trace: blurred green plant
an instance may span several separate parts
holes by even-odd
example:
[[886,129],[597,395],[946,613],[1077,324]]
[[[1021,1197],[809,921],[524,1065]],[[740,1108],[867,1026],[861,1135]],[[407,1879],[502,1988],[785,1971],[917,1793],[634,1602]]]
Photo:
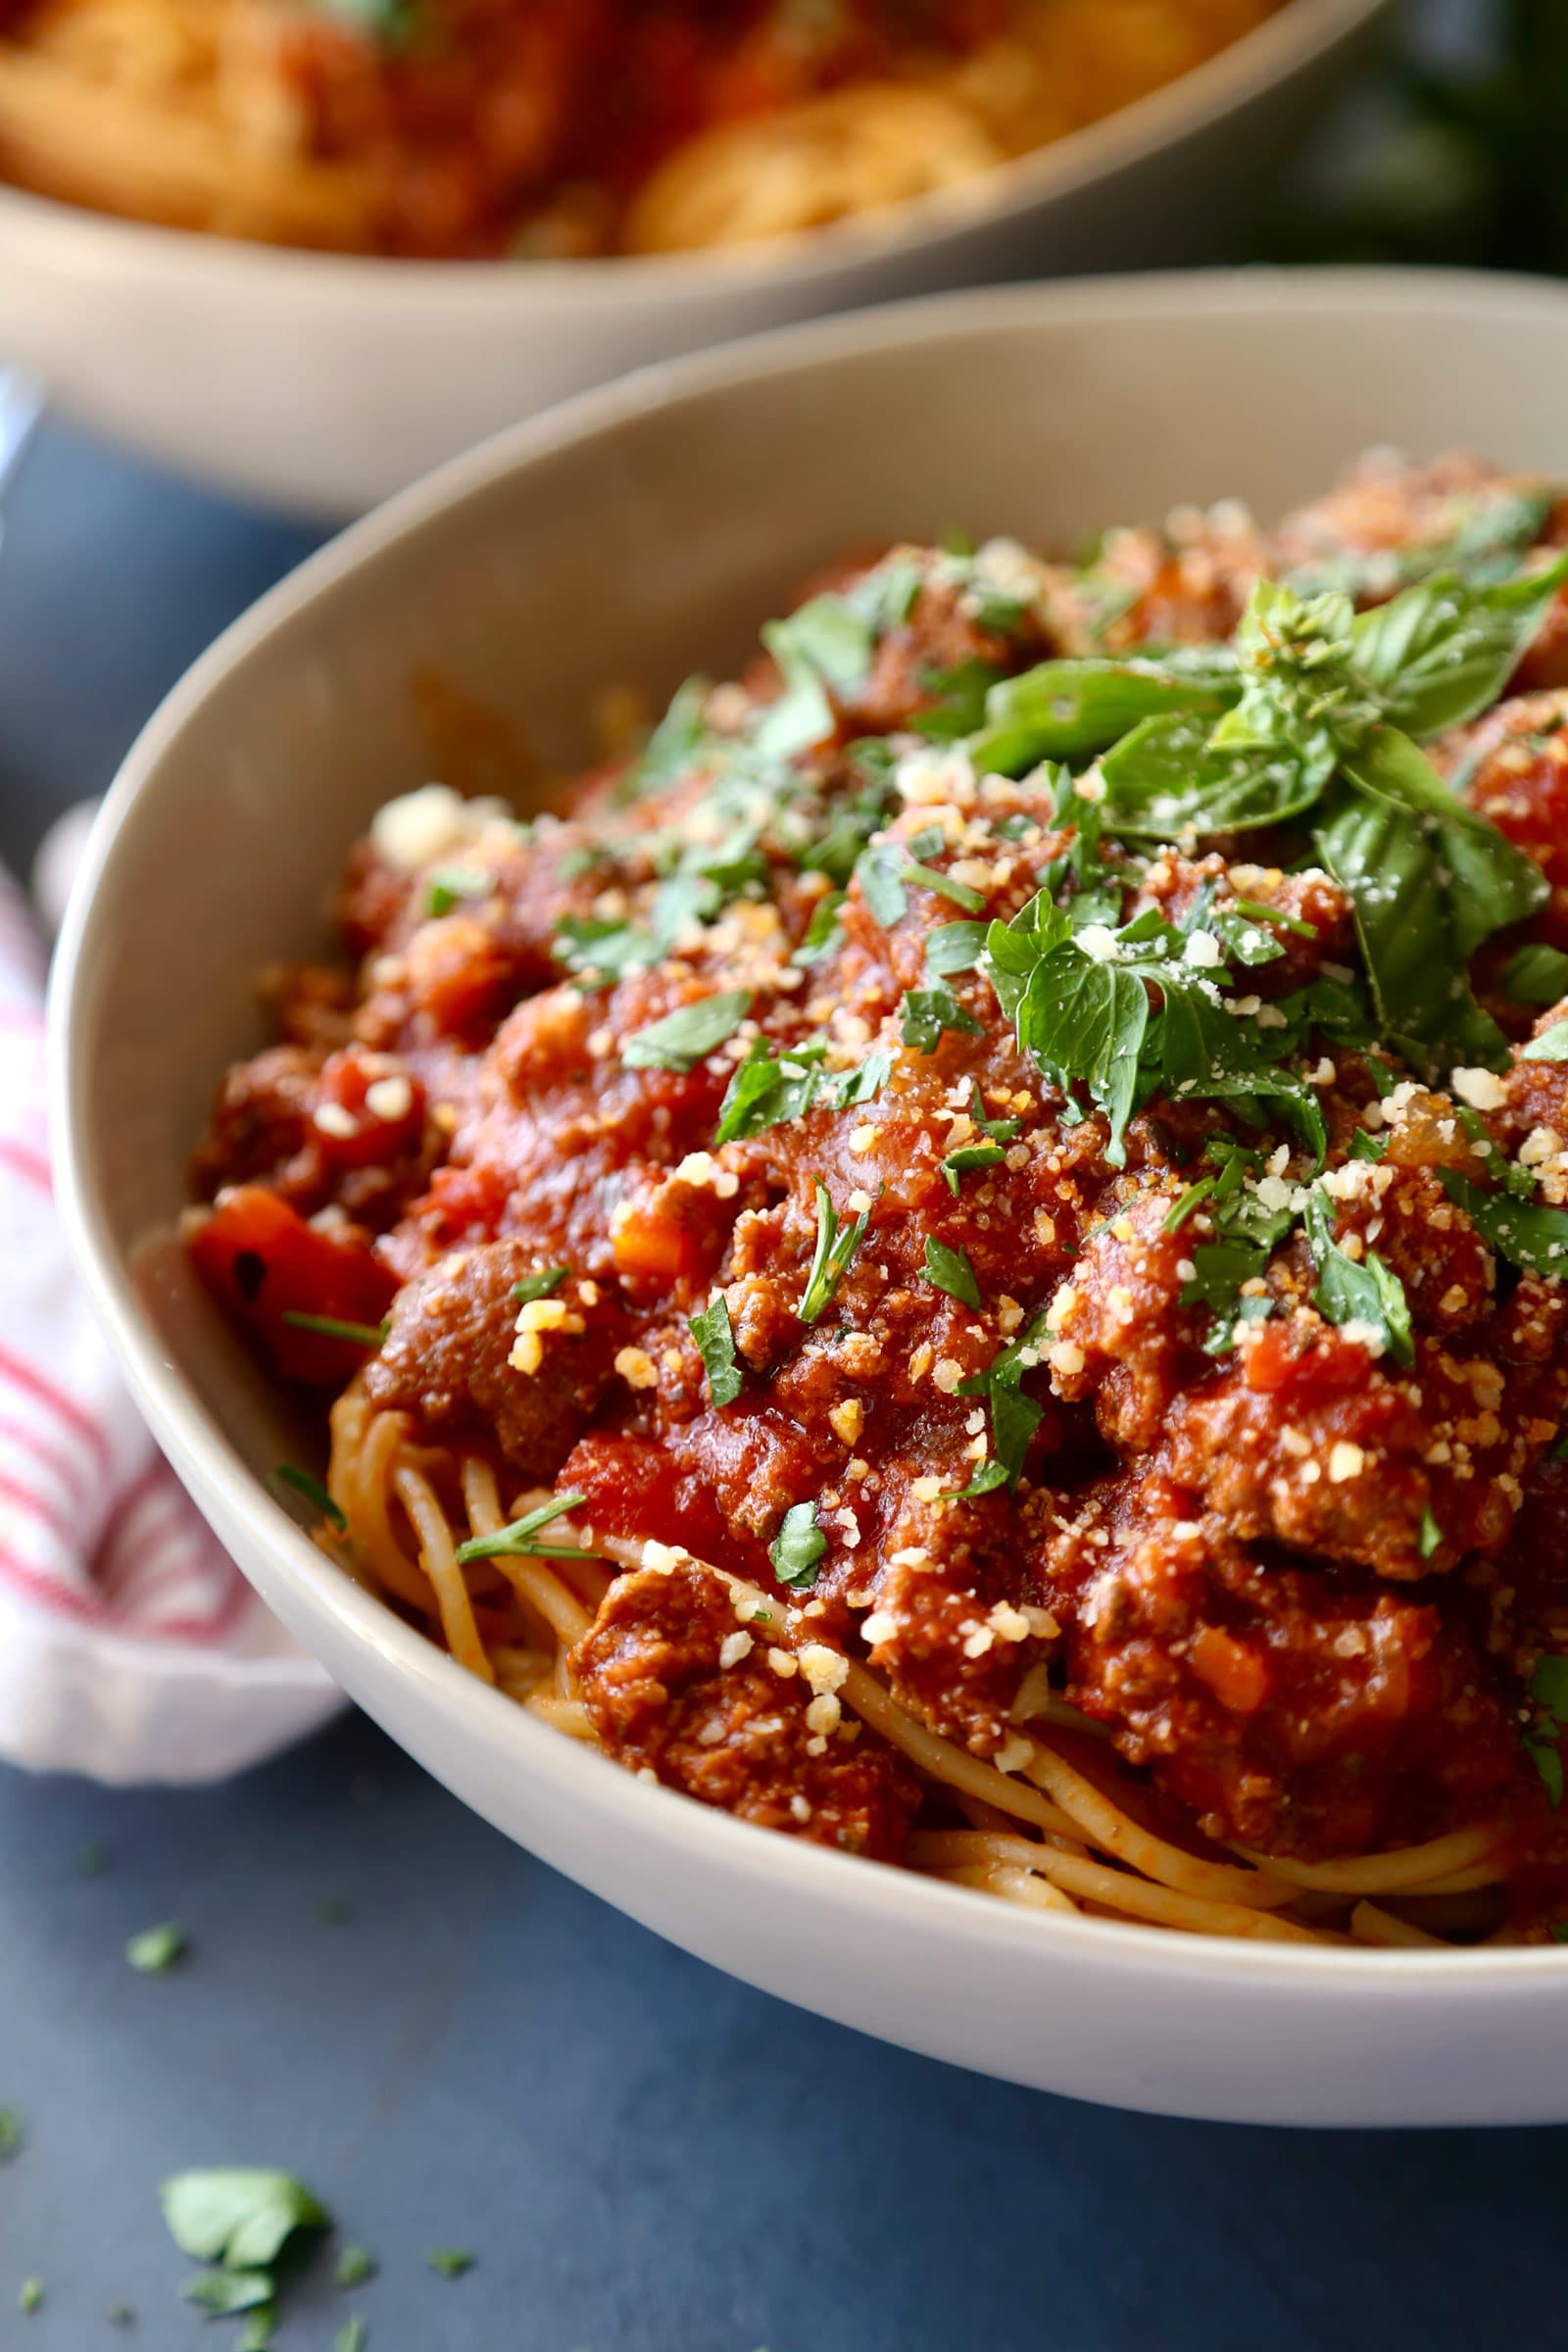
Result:
[[1568,171],[1564,167],[1564,115],[1568,105],[1568,0],[1487,0],[1474,11],[1482,40],[1474,54],[1447,64],[1433,63],[1423,32],[1430,20],[1418,17],[1396,63],[1391,119],[1347,158],[1343,150],[1331,183],[1318,173],[1316,189],[1280,225],[1270,244],[1281,258],[1362,261],[1445,262],[1568,274]]

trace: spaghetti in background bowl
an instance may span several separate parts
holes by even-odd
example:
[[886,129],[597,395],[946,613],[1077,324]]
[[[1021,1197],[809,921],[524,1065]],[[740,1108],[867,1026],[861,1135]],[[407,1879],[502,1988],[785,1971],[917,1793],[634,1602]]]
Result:
[[[919,80],[825,91],[800,108],[710,130],[670,152],[607,234],[629,248],[587,261],[388,260],[351,251],[299,252],[101,215],[54,199],[64,194],[172,222],[224,222],[251,235],[348,248],[368,242],[364,191],[346,166],[283,172],[264,141],[225,214],[213,193],[220,174],[203,118],[158,146],[118,106],[85,137],[81,103],[46,61],[0,49],[0,167],[47,195],[0,186],[0,313],[11,357],[30,364],[83,419],[242,494],[319,514],[352,514],[490,430],[631,366],[814,314],[979,278],[1199,258],[1255,191],[1349,66],[1388,0],[1196,0],[1215,38],[1262,21],[1177,79],[1134,71],[1101,95],[1091,86],[1031,94],[992,72],[980,107]],[[110,52],[157,14],[150,0],[100,0]],[[1118,3],[1132,41],[1169,24],[1165,0],[1144,9]],[[395,251],[443,251],[427,228],[393,237]],[[545,257],[574,251],[567,221],[538,241]],[[1087,40],[1100,16],[1060,0]]]
[[[1290,509],[1359,443],[1484,445],[1507,466],[1562,471],[1568,462],[1549,391],[1568,341],[1568,301],[1497,282],[1327,274],[1291,279],[1186,279],[969,297],[799,333],[588,400],[467,460],[326,551],[219,645],[155,720],[117,787],[62,954],[56,1011],[63,1193],[78,1246],[138,1395],[197,1497],[274,1607],[380,1721],[467,1800],[555,1863],[683,1943],[782,1994],[930,2052],[1059,2090],[1168,2111],[1298,2123],[1559,2120],[1568,2110],[1568,2066],[1556,2063],[1568,1975],[1552,1948],[1419,1952],[1217,1942],[1068,1916],[1040,1919],[735,1823],[615,1773],[472,1680],[314,1550],[258,1481],[305,1442],[190,1278],[174,1237],[189,1152],[220,1067],[259,1041],[253,973],[268,960],[319,947],[320,887],[387,792],[423,781],[432,711],[464,783],[482,784],[532,752],[543,774],[585,757],[584,716],[607,673],[659,696],[701,651],[721,670],[800,576],[845,542],[935,535],[950,521],[1068,545],[1109,513],[1158,518],[1176,493],[1244,495],[1263,514]],[[874,428],[897,393],[911,420],[897,442]],[[969,429],[974,383],[986,385],[986,434]]]

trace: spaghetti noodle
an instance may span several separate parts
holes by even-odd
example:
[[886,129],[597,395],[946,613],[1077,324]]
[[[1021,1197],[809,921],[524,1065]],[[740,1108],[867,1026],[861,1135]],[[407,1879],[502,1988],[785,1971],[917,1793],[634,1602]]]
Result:
[[740,684],[685,687],[650,742],[588,778],[569,816],[532,821],[432,786],[384,808],[351,865],[340,913],[354,972],[309,967],[274,976],[282,1041],[225,1080],[202,1154],[190,1248],[203,1276],[287,1379],[333,1391],[325,1544],[479,1680],[631,1770],[750,1820],[1028,1906],[1252,1938],[1405,1947],[1549,1933],[1568,1900],[1568,1841],[1559,1819],[1568,1708],[1568,936],[1555,901],[1568,799],[1565,511],[1550,488],[1454,459],[1415,470],[1379,459],[1268,536],[1232,508],[1108,538],[1076,569],[999,542],[973,553],[903,547],[841,571],[780,623]]
[[564,258],[734,244],[789,233],[965,181],[1164,85],[1254,27],[1281,0],[869,0],[816,13],[768,4],[646,6],[639,0],[9,0],[0,9],[0,173],[43,193],[134,218],[277,243],[416,255]]

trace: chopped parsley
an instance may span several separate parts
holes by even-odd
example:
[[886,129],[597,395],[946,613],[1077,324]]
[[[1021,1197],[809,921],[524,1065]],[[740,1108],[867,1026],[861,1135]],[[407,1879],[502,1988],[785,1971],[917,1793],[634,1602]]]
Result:
[[494,889],[494,878],[488,870],[479,868],[444,867],[433,870],[428,878],[425,909],[427,916],[434,918],[446,915],[463,900],[486,895]]
[[802,1323],[814,1324],[827,1309],[865,1234],[871,1213],[867,1206],[850,1224],[842,1224],[825,1185],[818,1180],[814,1186],[817,1223],[815,1246],[806,1288],[798,1312]]
[[926,935],[925,957],[928,970],[934,977],[945,978],[974,968],[985,946],[987,926],[984,922],[964,920],[936,926]]
[[816,1506],[813,1499],[791,1505],[786,1511],[768,1555],[779,1583],[795,1591],[807,1590],[815,1585],[819,1563],[827,1548],[827,1539],[816,1524]]
[[513,1286],[511,1297],[520,1302],[529,1302],[552,1297],[566,1278],[569,1270],[565,1265],[557,1265],[525,1276]]
[[1396,1363],[1408,1368],[1415,1360],[1409,1307],[1401,1282],[1376,1250],[1367,1250],[1363,1260],[1352,1260],[1334,1241],[1334,1214],[1329,1199],[1315,1186],[1308,1193],[1304,1214],[1308,1241],[1320,1274],[1312,1303],[1335,1326],[1356,1324],[1370,1328],[1380,1339],[1384,1349]]
[[389,1319],[376,1326],[290,1309],[282,1312],[280,1320],[287,1325],[318,1336],[340,1341],[376,1351],[384,1345],[390,1329]]
[[[986,1370],[960,1383],[956,1393],[961,1396],[984,1397],[989,1414],[994,1457],[1007,1486],[1013,1486],[1020,1475],[1030,1441],[1043,1416],[1044,1406],[1022,1394],[1021,1384],[1027,1372],[1039,1366],[1047,1324],[1044,1312],[1033,1318],[1012,1342],[1003,1348]],[[983,1492],[1001,1482],[992,1473]]]
[[1418,1547],[1422,1560],[1431,1559],[1441,1547],[1445,1540],[1442,1529],[1430,1507],[1424,1508],[1419,1533]]
[[427,2256],[427,2266],[441,2277],[451,2279],[462,2276],[474,2266],[475,2258],[471,2252],[456,2249],[438,2249]]
[[[281,1488],[302,1497],[339,1532],[347,1530],[347,1518],[324,1485],[316,1475],[301,1467],[290,1463],[280,1463],[270,1473],[268,1483],[274,1491]],[[84,1853],[83,1868],[88,1868]]]
[[736,1360],[732,1327],[726,1298],[721,1292],[714,1295],[708,1307],[689,1318],[689,1326],[704,1362],[711,1403],[718,1408],[734,1402],[742,1391],[743,1373]]
[[906,991],[903,1003],[902,1039],[906,1047],[924,1055],[934,1054],[945,1032],[977,1036],[983,1034],[983,1025],[941,985],[929,989]]
[[993,1456],[980,1461],[968,1482],[950,1496],[951,1500],[975,1499],[1009,1484],[1007,1467]]
[[949,1247],[929,1237],[925,1243],[925,1279],[934,1287],[979,1312],[982,1304],[978,1282],[967,1252],[960,1247]]
[[892,1055],[884,1050],[874,1051],[859,1064],[839,1072],[823,1068],[825,1049],[819,1040],[784,1049],[759,1037],[737,1067],[722,1102],[714,1149],[776,1124],[804,1116],[810,1108],[841,1109],[863,1102],[879,1094],[892,1072]]
[[167,1974],[176,1966],[188,1950],[188,1939],[183,1929],[176,1922],[166,1922],[133,1935],[124,1945],[124,1959],[132,1969],[143,1974]]
[[827,892],[815,905],[809,923],[800,946],[792,953],[791,963],[799,967],[810,968],[834,953],[843,944],[844,934],[838,918],[847,894],[839,888]]
[[949,1152],[941,1162],[941,1170],[955,1199],[960,1196],[962,1180],[965,1175],[1004,1161],[1005,1153],[998,1144],[989,1142],[983,1145],[960,1147]]
[[1527,1689],[1535,1710],[1522,1741],[1546,1790],[1551,1807],[1560,1806],[1564,1792],[1563,1739],[1568,1730],[1568,1655],[1549,1655],[1540,1658]]
[[1452,1169],[1441,1168],[1434,1170],[1449,1199],[1465,1212],[1487,1246],[1508,1262],[1523,1269],[1560,1275],[1568,1271],[1568,1211],[1512,1198],[1507,1193],[1489,1194]]
[[632,1068],[661,1068],[686,1073],[728,1040],[749,1012],[752,1001],[750,990],[720,992],[680,1008],[631,1035],[621,1051],[622,1063]]
[[575,1545],[537,1541],[538,1532],[581,1504],[587,1497],[580,1492],[548,1500],[493,1534],[472,1538],[457,1546],[455,1558],[461,1564],[495,1556],[553,1557],[579,1559],[597,1556]]

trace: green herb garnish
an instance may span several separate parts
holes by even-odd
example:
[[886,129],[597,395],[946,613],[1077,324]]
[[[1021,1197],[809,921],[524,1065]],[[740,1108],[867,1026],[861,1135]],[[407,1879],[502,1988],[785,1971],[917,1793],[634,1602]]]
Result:
[[727,1301],[722,1293],[716,1293],[707,1308],[689,1318],[689,1326],[704,1362],[711,1403],[718,1408],[736,1401],[743,1385],[743,1373],[736,1360],[732,1327]]
[[828,1307],[863,1238],[869,1222],[870,1208],[862,1210],[849,1225],[842,1225],[826,1187],[818,1180],[814,1186],[817,1225],[815,1246],[804,1295],[798,1312],[802,1323],[815,1323]]
[[1363,1260],[1352,1260],[1334,1241],[1334,1213],[1326,1196],[1315,1186],[1306,1197],[1305,1217],[1307,1236],[1320,1274],[1312,1304],[1335,1326],[1356,1323],[1372,1329],[1393,1360],[1406,1368],[1415,1361],[1409,1307],[1401,1282],[1377,1252],[1368,1249]]
[[925,1244],[925,1278],[934,1287],[978,1311],[982,1304],[978,1283],[968,1253],[960,1247],[950,1247],[928,1237]]
[[310,1471],[288,1462],[277,1465],[270,1475],[268,1483],[274,1491],[279,1488],[300,1495],[318,1512],[339,1531],[346,1530],[348,1524],[346,1516],[330,1494],[323,1483]]
[[283,2172],[251,2168],[220,2168],[186,2171],[164,2180],[160,2192],[166,2224],[178,2248],[190,2257],[238,2272],[270,2267],[295,2232],[328,2230],[331,2217],[308,2187]]
[[522,1278],[512,1287],[511,1297],[521,1303],[551,1298],[559,1289],[570,1270],[563,1264],[538,1271]]
[[[1012,1342],[1000,1350],[989,1367],[959,1384],[956,1395],[985,1397],[990,1419],[994,1457],[1009,1487],[1017,1482],[1030,1441],[1043,1416],[1043,1406],[1020,1392],[1024,1374],[1038,1366],[1047,1324],[1044,1312],[1034,1318]],[[1001,1482],[988,1472],[988,1487],[980,1493]]]
[[442,917],[463,900],[484,896],[494,889],[494,877],[487,869],[453,866],[435,869],[428,877],[425,909],[428,918]]
[[1517,951],[1503,970],[1501,982],[1503,995],[1511,1003],[1545,1006],[1558,1003],[1568,992],[1568,953],[1540,943],[1526,946]]
[[427,2265],[441,2277],[452,2279],[462,2276],[473,2267],[476,2259],[471,2252],[455,2249],[439,2249],[427,2255]]
[[124,1958],[132,1969],[142,1974],[165,1974],[174,1968],[188,1950],[188,1940],[184,1931],[176,1922],[166,1922],[132,1936],[124,1945]]
[[941,1163],[941,1170],[950,1190],[956,1198],[959,1197],[964,1175],[1004,1162],[1006,1154],[996,1142],[982,1145],[960,1147],[948,1153]]
[[620,1057],[626,1066],[637,1068],[662,1068],[685,1073],[728,1040],[749,1012],[752,1001],[750,990],[724,991],[686,1005],[634,1033],[625,1043]]
[[580,1492],[551,1499],[494,1533],[469,1539],[457,1546],[455,1556],[460,1564],[496,1556],[552,1557],[581,1559],[599,1556],[574,1545],[536,1542],[539,1530],[581,1505],[587,1497]]
[[390,1320],[384,1320],[377,1326],[294,1310],[283,1310],[280,1320],[289,1326],[325,1338],[341,1341],[377,1351],[384,1345],[390,1330]]
[[768,1554],[778,1581],[793,1590],[807,1590],[815,1584],[819,1563],[827,1548],[827,1540],[816,1524],[816,1506],[813,1499],[792,1505],[785,1513]]
[[343,2249],[338,2260],[335,2273],[336,2282],[340,2288],[349,2289],[365,2283],[375,2275],[378,2266],[373,2255],[364,2245],[352,2244]]
[[924,1055],[934,1054],[945,1032],[971,1035],[983,1035],[983,1025],[941,985],[930,989],[906,991],[903,1003],[902,1039],[906,1047]]

